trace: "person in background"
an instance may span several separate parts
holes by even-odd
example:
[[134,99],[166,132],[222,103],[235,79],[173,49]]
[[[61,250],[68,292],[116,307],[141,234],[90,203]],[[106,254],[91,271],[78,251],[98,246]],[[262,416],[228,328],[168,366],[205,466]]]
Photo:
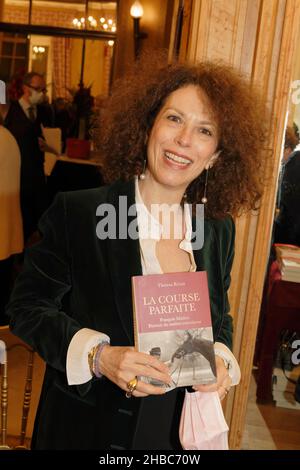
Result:
[[282,157],[279,175],[278,182],[278,188],[276,202],[276,207],[275,220],[279,213],[279,207],[281,195],[281,191],[282,179],[285,167],[285,165],[294,149],[299,144],[299,140],[296,128],[294,123],[293,127],[289,126],[286,128],[285,137],[283,157]]
[[[232,320],[227,295],[234,252],[235,227],[232,216],[255,208],[261,196],[264,166],[261,152],[264,136],[261,124],[262,113],[253,90],[240,75],[229,67],[211,63],[162,65],[162,57],[156,56],[137,64],[132,73],[123,80],[116,82],[99,127],[107,186],[90,190],[60,194],[40,221],[41,241],[28,250],[23,273],[19,277],[8,308],[11,330],[34,348],[48,364],[36,418],[32,445],[33,449],[125,449],[180,450],[179,423],[184,397],[184,388],[169,389],[172,382],[168,367],[155,356],[135,351],[131,289],[131,276],[176,272],[207,271],[216,357],[216,384],[194,386],[203,393],[216,392],[222,400],[231,386],[239,383],[240,371],[232,352]],[[197,204],[205,204],[204,245],[193,243],[199,239],[201,230],[198,226],[193,238],[192,229],[197,227]],[[172,220],[164,220],[165,208],[174,208]],[[162,382],[165,386],[157,386],[142,380],[143,376]],[[192,212],[184,205],[185,201],[193,206]],[[149,218],[152,230],[146,230]]]
[[285,138],[284,149],[283,160],[283,164],[285,164],[288,160],[295,148],[299,143],[299,138],[296,133],[295,128],[295,127],[288,126],[286,129]]
[[12,285],[12,277],[14,255],[23,252],[23,230],[20,206],[20,171],[21,161],[19,148],[15,139],[9,131],[3,127],[3,121],[0,114],[0,227],[1,225],[0,235],[0,325],[4,325],[8,324],[8,318],[4,315],[5,305],[8,301]]
[[16,140],[20,149],[21,157],[21,208],[23,221],[24,237],[25,243],[36,230],[38,221],[41,215],[47,207],[47,201],[46,182],[44,172],[44,152],[46,149],[46,145],[42,135],[42,130],[41,126],[52,127],[52,116],[49,116],[42,104],[45,98],[46,91],[46,87],[44,79],[41,75],[35,72],[29,72],[23,77],[22,86],[22,96],[16,101],[11,101],[5,120],[5,127],[12,133]]
[[278,212],[274,225],[274,243],[280,243],[296,245],[300,246],[300,164],[300,151],[294,148],[299,144],[299,139],[295,132],[294,128],[288,127],[286,133],[283,161],[281,172],[279,180],[278,198],[277,202]]

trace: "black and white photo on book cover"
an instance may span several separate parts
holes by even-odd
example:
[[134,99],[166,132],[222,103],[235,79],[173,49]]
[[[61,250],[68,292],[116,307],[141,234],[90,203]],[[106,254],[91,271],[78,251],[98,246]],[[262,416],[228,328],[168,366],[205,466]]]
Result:
[[[162,331],[150,334],[148,333],[141,333],[139,338],[140,350],[146,351],[150,354],[156,357],[168,365],[173,382],[171,388],[201,384],[208,384],[216,382],[216,370],[212,331],[212,327],[207,327],[188,330],[180,330]],[[162,383],[149,377],[144,377],[141,379],[155,385],[162,385]]]

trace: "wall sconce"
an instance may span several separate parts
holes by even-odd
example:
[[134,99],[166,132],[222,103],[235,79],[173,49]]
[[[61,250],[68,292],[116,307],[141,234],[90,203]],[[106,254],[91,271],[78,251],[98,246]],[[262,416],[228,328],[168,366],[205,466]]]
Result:
[[133,19],[134,25],[134,45],[135,61],[138,57],[140,52],[140,40],[147,37],[146,33],[140,31],[140,20],[143,15],[144,11],[142,6],[140,2],[137,0],[132,4],[130,11],[130,14]]

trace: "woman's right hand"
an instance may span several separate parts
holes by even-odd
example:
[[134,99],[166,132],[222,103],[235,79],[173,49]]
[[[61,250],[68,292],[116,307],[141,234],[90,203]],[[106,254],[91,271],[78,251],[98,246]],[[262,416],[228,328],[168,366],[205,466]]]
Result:
[[165,383],[166,387],[162,387],[152,385],[139,380],[135,389],[132,395],[136,397],[144,397],[150,395],[160,395],[166,393],[166,388],[172,381],[169,371],[168,366],[156,358],[149,354],[138,352],[132,347],[122,347],[106,345],[103,349],[100,355],[99,362],[99,371],[107,378],[118,386],[124,391],[128,392],[127,383],[136,377],[147,376],[161,381]]

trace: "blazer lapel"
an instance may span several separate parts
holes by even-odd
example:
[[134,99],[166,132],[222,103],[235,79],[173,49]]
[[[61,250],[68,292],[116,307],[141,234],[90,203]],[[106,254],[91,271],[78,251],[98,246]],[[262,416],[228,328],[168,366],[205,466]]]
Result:
[[[119,182],[113,185],[110,190],[108,196],[108,203],[112,204],[116,211],[116,238],[108,238],[108,267],[110,271],[116,305],[121,322],[129,340],[130,345],[134,345],[134,337],[132,307],[131,286],[131,277],[134,275],[142,275],[142,271],[139,244],[139,240],[130,238],[126,232],[129,225],[136,223],[136,211],[130,216],[128,216],[128,209],[135,204],[135,189],[134,180],[127,182]],[[122,227],[120,225],[122,220]]]

